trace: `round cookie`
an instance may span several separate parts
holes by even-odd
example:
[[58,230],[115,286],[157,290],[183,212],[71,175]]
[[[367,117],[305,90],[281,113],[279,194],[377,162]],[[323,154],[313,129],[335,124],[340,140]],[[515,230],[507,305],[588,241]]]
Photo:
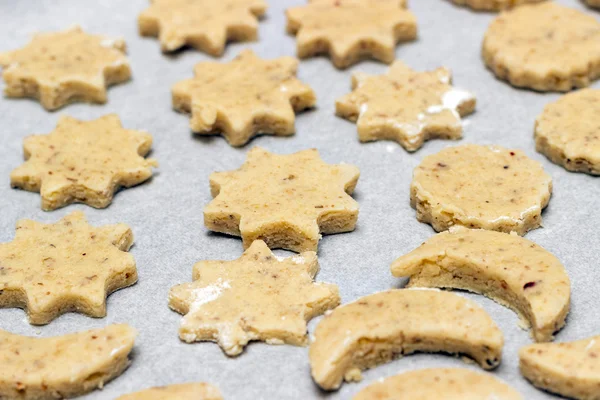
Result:
[[522,4],[539,2],[545,0],[452,0],[455,4],[460,5],[467,6],[475,10],[484,11],[498,11],[508,9]]
[[436,231],[444,231],[455,225],[467,227],[499,231],[509,233],[513,231],[521,235],[541,225],[541,211],[548,203],[552,189],[552,180],[539,163],[529,158],[521,151],[508,149],[498,146],[464,145],[444,149],[438,153],[425,157],[421,163],[414,171],[411,186],[411,206],[416,209],[418,220],[432,225]]
[[600,76],[600,23],[592,16],[548,1],[537,4],[524,5],[502,13],[489,26],[483,42],[482,53],[486,65],[500,78],[517,87],[524,87],[540,91],[568,91],[575,87],[584,87]]
[[536,120],[534,137],[537,151],[545,155],[552,161],[570,171],[583,172],[594,175],[600,175],[600,90],[590,89],[585,89],[563,96],[557,101],[546,106],[543,112]]

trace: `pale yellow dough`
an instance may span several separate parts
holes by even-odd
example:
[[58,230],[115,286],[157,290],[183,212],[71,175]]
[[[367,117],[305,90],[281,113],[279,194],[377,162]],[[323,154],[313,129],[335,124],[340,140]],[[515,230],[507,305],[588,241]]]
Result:
[[467,6],[475,10],[482,11],[498,11],[507,9],[515,7],[521,5],[529,3],[536,3],[545,0],[452,0],[455,4]]
[[223,400],[220,391],[215,387],[206,383],[185,383],[159,387],[155,387],[137,392],[124,395],[117,398],[117,400]]

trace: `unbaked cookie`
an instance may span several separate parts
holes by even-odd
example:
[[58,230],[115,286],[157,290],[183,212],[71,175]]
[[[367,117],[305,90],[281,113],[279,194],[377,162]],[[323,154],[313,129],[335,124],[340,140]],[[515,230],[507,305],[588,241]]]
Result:
[[446,230],[455,225],[499,231],[509,233],[513,231],[521,235],[541,225],[541,211],[548,204],[552,189],[552,179],[543,169],[540,163],[529,158],[521,151],[508,149],[498,146],[464,145],[444,149],[438,153],[425,157],[421,163],[414,171],[411,187],[411,206],[416,209],[418,221],[431,224],[437,232]]
[[566,95],[555,102],[547,105],[541,115],[537,118],[535,126],[535,134],[536,150],[545,155],[553,162],[562,166],[568,170],[578,172],[583,172],[594,175],[600,175],[600,90],[594,89],[584,89]]
[[467,6],[475,10],[484,11],[498,11],[507,9],[528,3],[534,3],[539,2],[545,0],[452,0],[455,4]]
[[515,86],[529,88],[540,91],[568,91],[574,88],[588,86],[591,80],[597,79],[600,75],[600,23],[592,16],[573,9],[562,6],[552,1],[546,1],[541,3],[520,6],[510,11],[504,12],[491,23],[485,35],[482,50],[485,63],[497,76]]
[[220,391],[215,387],[206,383],[185,383],[159,387],[155,387],[137,392],[124,395],[117,398],[117,400],[223,400]]

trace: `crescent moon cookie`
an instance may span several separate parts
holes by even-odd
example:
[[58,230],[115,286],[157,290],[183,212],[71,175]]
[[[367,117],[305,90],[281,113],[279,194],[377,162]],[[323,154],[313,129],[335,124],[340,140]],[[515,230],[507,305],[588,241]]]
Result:
[[574,88],[587,86],[600,75],[600,23],[593,17],[577,10],[562,6],[552,1],[545,1],[540,3],[520,6],[499,15],[489,26],[483,42],[482,52],[485,63],[496,75],[499,79],[507,80],[512,86],[529,88],[539,91],[568,91]]
[[426,140],[438,138],[447,139],[458,139],[462,137],[462,128],[461,117],[473,113],[475,108],[475,98],[471,93],[451,87],[451,73],[447,68],[441,68],[427,72],[416,72],[400,61],[395,61],[387,73],[379,76],[371,76],[361,73],[354,74],[352,78],[352,87],[354,91],[344,96],[336,101],[336,114],[357,123],[359,139],[363,142],[386,139],[396,141],[408,151],[417,151]]
[[594,89],[584,89],[565,95],[555,102],[547,105],[541,115],[537,118],[535,126],[535,134],[536,150],[545,155],[552,161],[570,171],[587,173],[593,175],[600,175],[600,120],[598,116],[600,112],[600,90]]
[[396,260],[391,267],[392,274],[397,277],[410,276],[409,287],[436,287],[466,290],[482,294],[513,310],[519,314],[525,326],[532,326],[532,337],[537,341],[551,341],[554,333],[564,326],[570,303],[570,281],[565,269],[557,258],[549,252],[532,242],[517,235],[491,231],[459,228],[452,231],[438,234],[429,239],[418,248]]
[[94,317],[104,317],[106,313],[106,296],[117,290],[134,284],[137,280],[137,272],[133,256],[127,252],[133,243],[133,234],[126,224],[108,225],[97,228],[88,225],[83,212],[73,212],[54,224],[44,224],[29,220],[21,220],[17,223],[15,239],[11,242],[0,244],[0,307],[17,307],[26,309],[31,324],[40,325],[49,323],[63,313],[74,311]]
[[185,46],[189,46],[213,56],[219,56],[223,54],[225,46],[228,41],[255,41],[258,36],[258,19],[266,13],[267,5],[264,0],[158,0],[151,0],[151,5],[138,16],[138,26],[140,35],[145,36],[158,37],[163,52],[172,52]]
[[489,374],[478,373],[464,368],[431,368],[412,371],[389,377],[368,386],[353,397],[353,400],[424,400],[439,399],[442,393],[444,400],[523,400],[523,396],[506,384]]
[[361,379],[361,370],[374,367],[398,357],[419,351],[428,352],[443,352],[471,356],[483,369],[493,369],[500,363],[504,336],[489,315],[476,303],[458,295],[434,289],[401,289],[382,292],[363,297],[353,302],[341,306],[326,315],[317,326],[309,351],[309,355],[313,379],[324,390],[337,390],[343,381],[357,381]]
[[131,75],[129,63],[125,55],[126,47],[123,39],[111,39],[104,36],[87,34],[79,26],[64,31],[36,34],[28,45],[20,49],[0,54],[0,66],[4,69],[2,75],[6,84],[4,92],[7,97],[38,99],[46,110],[54,110],[72,102],[79,101],[98,103],[107,103],[106,87],[129,80]]
[[264,133],[285,136],[294,134],[295,113],[314,106],[316,102],[315,94],[311,88],[296,78],[298,60],[291,57],[282,57],[271,60],[264,60],[258,57],[250,50],[245,50],[230,63],[203,62],[196,65],[194,78],[182,81],[173,86],[172,95],[174,109],[181,112],[191,113],[190,127],[195,132],[201,134],[212,134],[219,131],[232,146],[242,146],[258,133]]
[[187,383],[183,384],[177,384],[160,387],[156,387],[121,396],[116,400],[169,400],[173,399],[180,400],[223,400],[220,391],[215,387],[206,383]]
[[515,7],[521,5],[529,3],[536,3],[544,0],[452,0],[455,4],[467,6],[475,10],[482,11],[499,11]]
[[12,334],[0,329],[0,399],[47,400],[80,396],[97,388],[101,389],[106,383],[119,376],[130,364],[128,356],[133,347],[136,331],[128,325],[118,324],[103,328],[48,338],[36,338]]
[[146,131],[124,130],[117,115],[111,114],[92,121],[82,121],[66,116],[61,116],[54,131],[46,135],[33,135],[25,138],[23,146],[25,163],[13,170],[10,176],[12,187],[41,193],[41,208],[48,212],[75,202],[83,203],[96,208],[104,208],[111,204],[115,192],[122,186],[129,187],[142,183],[152,176],[152,168],[158,165],[154,159],[144,159],[151,149],[152,137]]
[[600,335],[589,338],[572,342],[534,344],[521,348],[519,352],[521,374],[536,387],[570,398],[582,400],[600,400]]
[[276,155],[256,146],[248,152],[246,162],[237,170],[210,174],[210,187],[214,199],[204,208],[204,221],[207,228],[214,231],[242,237],[245,249],[255,240],[263,240],[271,248],[282,248],[298,252],[311,250],[315,252],[322,233],[329,234],[353,231],[358,217],[358,204],[351,196],[359,177],[359,170],[354,166],[346,164],[330,165],[321,160],[316,148],[287,155]]
[[395,47],[397,43],[416,40],[417,32],[417,24],[415,16],[407,10],[405,0],[309,0],[307,5],[291,8],[286,11],[288,33],[297,35],[297,53],[299,58],[306,58],[321,54],[328,54],[336,68],[346,68],[365,58],[370,58],[390,64],[395,58]]
[[308,252],[285,258],[275,256],[263,241],[254,241],[238,260],[230,261],[205,261],[194,265],[193,282],[175,286],[170,290],[169,305],[173,310],[185,315],[181,323],[179,333],[181,339],[187,342],[202,341],[216,341],[228,356],[239,355],[250,340],[258,340],[273,344],[305,345],[307,341],[307,321],[338,305],[340,301],[337,286],[313,281],[319,268],[316,253]]
[[552,189],[552,179],[544,170],[540,163],[529,158],[520,150],[510,150],[499,146],[464,145],[446,148],[435,154],[425,157],[419,166],[415,168],[411,185],[411,206],[416,209],[418,221],[431,224],[436,231],[448,230],[451,226],[461,226],[499,231],[509,233],[513,231],[521,235],[540,226],[542,221],[541,210],[548,205]]

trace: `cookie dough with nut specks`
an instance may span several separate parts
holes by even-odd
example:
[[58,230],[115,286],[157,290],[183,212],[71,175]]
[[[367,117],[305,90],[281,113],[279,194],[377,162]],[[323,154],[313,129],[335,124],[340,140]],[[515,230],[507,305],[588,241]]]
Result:
[[175,384],[167,386],[155,387],[121,396],[116,400],[224,400],[220,392],[216,387],[206,383],[187,383],[183,384]]
[[545,0],[452,0],[455,4],[467,6],[475,10],[482,11],[498,11],[507,9],[515,7],[521,5],[529,3],[536,3]]

